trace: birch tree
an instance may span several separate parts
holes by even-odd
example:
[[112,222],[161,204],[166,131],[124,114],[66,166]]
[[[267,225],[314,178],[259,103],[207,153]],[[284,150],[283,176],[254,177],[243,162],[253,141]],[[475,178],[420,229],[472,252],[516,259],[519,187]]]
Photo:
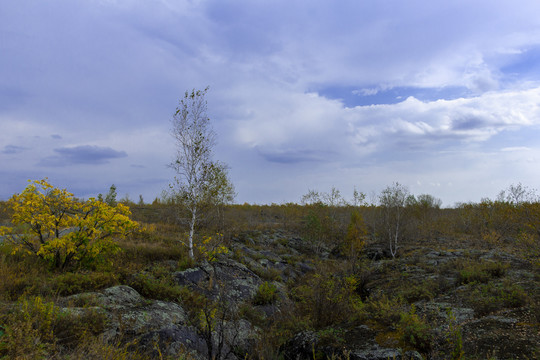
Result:
[[216,134],[211,126],[210,120],[207,113],[206,89],[202,90],[193,90],[185,93],[178,106],[172,120],[172,134],[176,142],[176,155],[174,160],[170,165],[176,172],[175,180],[171,187],[179,205],[189,213],[189,232],[188,239],[189,257],[194,258],[194,239],[196,226],[200,219],[211,207],[230,202],[234,199],[234,188],[228,177],[226,165],[213,159],[213,149],[216,144]]
[[379,197],[380,204],[383,211],[383,218],[385,229],[387,233],[387,239],[389,242],[389,249],[393,259],[397,253],[399,239],[402,235],[404,222],[404,214],[406,202],[409,195],[408,189],[404,186],[396,182],[391,186],[386,187],[381,193]]

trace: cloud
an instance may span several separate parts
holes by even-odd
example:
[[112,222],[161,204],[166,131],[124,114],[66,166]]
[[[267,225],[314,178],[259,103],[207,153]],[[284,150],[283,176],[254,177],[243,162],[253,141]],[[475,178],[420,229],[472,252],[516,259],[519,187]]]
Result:
[[328,161],[329,157],[336,155],[331,152],[327,152],[312,150],[277,150],[265,149],[257,148],[259,154],[267,161],[272,162],[284,164],[295,164],[307,162],[321,162]]
[[502,152],[524,152],[531,151],[532,149],[528,147],[521,146],[517,146],[515,147],[506,147],[501,149]]
[[16,154],[24,151],[27,149],[24,147],[12,145],[6,145],[2,151],[3,154]]
[[250,121],[236,120],[237,136],[242,146],[256,150],[266,161],[282,163],[337,161],[344,164],[357,162],[359,156],[381,156],[388,159],[397,150],[401,156],[411,151],[425,151],[436,152],[481,143],[502,132],[525,127],[540,125],[540,88],[520,91],[494,92],[474,97],[449,100],[423,101],[410,97],[399,103],[348,108],[339,102],[312,94],[297,95],[282,93],[279,109],[260,106],[251,115]]
[[86,145],[82,145],[82,146],[58,148],[53,151],[59,155],[52,156],[42,159],[40,166],[68,166],[78,164],[98,165],[107,163],[112,159],[127,157],[127,153],[124,151],[118,151],[109,147],[105,147]]
[[372,96],[378,94],[380,90],[379,88],[365,88],[358,90],[354,90],[353,89],[352,94],[362,96]]
[[524,91],[491,93],[472,98],[464,99],[429,101],[424,102],[411,97],[401,103],[390,105],[362,106],[349,110],[348,118],[349,128],[359,147],[371,142],[377,144],[377,148],[382,151],[391,144],[406,145],[429,149],[434,147],[441,150],[449,146],[461,146],[465,143],[472,142],[476,143],[484,141],[503,131],[523,127],[540,125],[540,107],[536,104],[540,103],[540,87]]
[[[442,1],[374,2],[343,1],[338,7],[331,1],[274,1],[270,3],[241,0],[225,4],[221,1],[113,1],[36,3],[24,0],[0,5],[0,32],[4,35],[0,47],[0,75],[0,145],[0,162],[11,171],[56,173],[59,179],[70,179],[70,187],[86,181],[85,189],[99,183],[97,193],[127,178],[143,183],[150,174],[161,181],[170,175],[166,166],[175,152],[168,131],[170,116],[185,90],[210,86],[209,114],[219,135],[217,158],[231,165],[231,173],[239,182],[240,201],[296,200],[300,197],[280,192],[294,188],[304,192],[308,178],[310,187],[325,187],[324,183],[347,186],[346,181],[358,181],[370,186],[397,181],[447,184],[440,177],[453,177],[454,190],[463,177],[468,185],[481,168],[487,180],[515,172],[492,172],[496,158],[522,155],[517,151],[499,152],[499,148],[531,147],[530,158],[536,159],[539,96],[540,2],[527,0],[522,3],[477,1],[472,3]],[[152,198],[149,187],[131,184],[130,192]],[[103,171],[98,174],[93,167],[79,167],[76,174],[67,165],[100,163]],[[432,172],[418,180],[412,169],[423,166]],[[62,141],[93,145],[65,147]],[[524,136],[532,137],[526,145],[521,145]],[[128,155],[129,161],[111,161]],[[472,175],[462,173],[465,166]],[[10,189],[17,188],[10,179]],[[507,166],[514,166],[513,157]]]

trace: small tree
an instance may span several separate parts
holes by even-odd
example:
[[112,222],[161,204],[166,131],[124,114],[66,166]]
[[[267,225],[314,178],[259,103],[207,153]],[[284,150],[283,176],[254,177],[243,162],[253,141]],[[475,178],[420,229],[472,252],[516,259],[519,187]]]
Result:
[[342,249],[343,253],[347,256],[351,264],[351,268],[353,271],[356,270],[357,259],[365,246],[367,237],[367,228],[365,224],[362,216],[357,210],[353,210],[351,214],[350,220],[345,237],[342,245]]
[[202,215],[209,209],[218,205],[230,202],[234,199],[234,188],[228,177],[226,165],[213,160],[213,148],[216,143],[216,135],[212,128],[207,113],[206,90],[194,90],[190,93],[186,92],[177,109],[172,120],[172,135],[176,141],[177,151],[175,159],[170,165],[176,172],[175,182],[171,187],[176,198],[183,209],[187,210],[190,216],[188,243],[190,257],[194,259],[193,244],[195,228]]
[[113,207],[117,205],[117,189],[115,185],[113,184],[112,184],[105,198],[105,203],[109,204],[108,205]]
[[353,193],[353,197],[351,205],[354,207],[359,207],[364,205],[366,200],[366,194],[362,192],[358,192],[358,191],[355,186]]
[[89,263],[119,250],[118,246],[114,241],[113,237],[124,237],[129,233],[137,228],[137,223],[129,219],[130,212],[128,208],[121,204],[113,207],[101,201],[91,198],[83,202],[76,199],[65,189],[55,188],[44,179],[31,182],[22,193],[13,195],[7,204],[11,209],[13,214],[11,221],[14,227],[0,227],[0,234],[6,234],[8,240],[15,244],[17,250],[41,257],[51,263],[54,268],[65,269],[69,265],[79,263]]
[[332,246],[336,245],[337,241],[342,238],[344,230],[340,225],[338,217],[338,208],[343,207],[348,205],[346,201],[341,195],[340,191],[336,188],[332,187],[330,192],[319,192],[315,190],[309,190],[308,193],[302,196],[301,203],[308,209],[308,213],[304,220],[304,228],[305,234],[309,241],[313,243],[316,252],[321,252],[325,246]]
[[410,195],[407,200],[407,208],[409,209],[409,213],[416,221],[414,225],[419,236],[431,237],[433,233],[437,228],[436,217],[440,210],[442,204],[441,200],[429,194],[422,194],[415,197],[414,195]]
[[402,235],[403,228],[405,207],[409,194],[408,188],[396,182],[391,186],[387,186],[381,193],[379,197],[380,205],[383,212],[383,220],[385,229],[389,243],[389,249],[393,259],[397,253],[399,239]]

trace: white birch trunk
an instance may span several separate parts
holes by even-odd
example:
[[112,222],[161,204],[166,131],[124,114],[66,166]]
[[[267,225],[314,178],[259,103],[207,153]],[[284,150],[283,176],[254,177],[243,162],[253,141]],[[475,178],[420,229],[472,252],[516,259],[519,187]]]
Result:
[[192,210],[192,217],[190,223],[190,229],[188,243],[189,251],[189,255],[191,259],[194,259],[193,242],[195,224],[196,222],[197,210],[196,208]]

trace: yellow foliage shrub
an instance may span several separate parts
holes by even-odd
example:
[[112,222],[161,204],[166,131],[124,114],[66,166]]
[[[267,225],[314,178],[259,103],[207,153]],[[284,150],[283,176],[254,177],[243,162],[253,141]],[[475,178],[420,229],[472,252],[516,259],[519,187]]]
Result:
[[120,250],[113,238],[123,237],[137,229],[138,224],[129,218],[131,214],[128,207],[122,204],[118,204],[114,207],[93,198],[83,202],[78,200],[66,190],[55,188],[44,179],[31,182],[22,193],[13,195],[6,205],[12,210],[12,227],[0,227],[0,235],[7,235],[8,240],[15,244],[15,251],[38,256],[49,262],[54,267],[63,269],[72,264],[81,264],[86,265],[104,259],[106,255],[114,254]]

